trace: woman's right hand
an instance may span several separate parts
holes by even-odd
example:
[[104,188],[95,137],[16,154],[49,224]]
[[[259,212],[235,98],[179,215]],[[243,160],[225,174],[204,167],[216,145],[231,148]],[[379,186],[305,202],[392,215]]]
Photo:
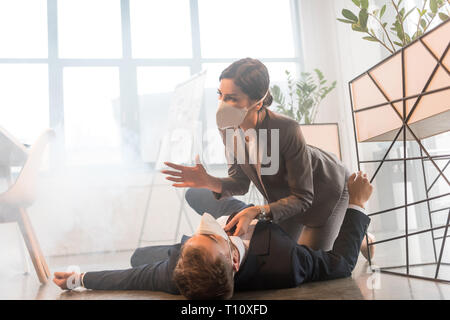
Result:
[[169,175],[166,179],[175,182],[172,186],[177,187],[210,188],[211,177],[200,162],[198,156],[196,158],[196,166],[185,166],[179,165],[169,162],[164,162],[164,164],[178,171],[168,170],[161,170],[162,173]]

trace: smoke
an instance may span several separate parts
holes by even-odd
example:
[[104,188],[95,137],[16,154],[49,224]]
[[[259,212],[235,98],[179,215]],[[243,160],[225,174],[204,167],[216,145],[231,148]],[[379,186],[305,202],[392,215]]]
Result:
[[[82,144],[74,142],[63,144],[63,127],[55,127],[56,137],[48,146],[40,176],[36,201],[27,210],[42,250],[45,256],[77,255],[86,253],[111,252],[122,250],[134,250],[137,246],[147,207],[149,193],[152,181],[156,184],[147,212],[150,218],[144,230],[145,245],[177,242],[183,233],[190,234],[192,222],[185,219],[188,214],[192,220],[198,216],[186,205],[186,210],[191,212],[182,214],[178,239],[174,238],[179,216],[179,206],[184,200],[181,190],[176,190],[159,174],[157,179],[153,180],[152,159],[141,160],[140,155],[142,148],[156,148],[158,139],[154,139],[142,146],[142,133],[139,129],[139,125],[124,123],[113,101],[112,108],[119,134],[119,145],[101,148],[81,148]],[[0,272],[23,272],[22,249],[23,244],[16,224],[0,224],[3,243],[1,247]],[[149,120],[144,125],[158,129],[158,124]],[[162,108],[157,104],[140,106],[142,108]],[[20,172],[20,168],[14,174],[14,181]]]
[[[56,138],[50,144],[44,159],[35,203],[27,211],[45,256],[59,256],[136,249],[143,226],[143,245],[158,245],[178,242],[183,234],[190,235],[197,225],[200,218],[185,202],[183,195],[186,190],[172,187],[162,174],[152,169],[157,158],[159,143],[167,129],[169,120],[168,109],[172,92],[139,96],[138,107],[120,104],[118,99],[111,102],[110,114],[104,119],[113,119],[114,125],[103,126],[101,122],[95,129],[92,120],[86,125],[92,129],[83,128],[83,124],[66,117],[64,126],[54,127]],[[214,121],[199,130],[200,139],[191,142],[208,171],[215,176],[226,176],[226,161],[222,142]],[[22,262],[21,240],[16,225],[0,225],[4,237],[10,240],[6,246],[14,254],[0,257],[1,264],[19,272],[23,271]],[[215,109],[215,92],[212,88],[207,98],[213,101],[205,111],[212,114]],[[173,150],[165,161],[174,161],[178,155]],[[207,167],[210,163],[221,164],[220,169]],[[20,173],[20,168],[14,173],[14,179]],[[183,147],[183,138],[178,143]],[[111,126],[117,129],[108,131]],[[106,131],[100,133],[95,130]],[[144,225],[145,214],[147,219]]]
[[50,146],[50,153],[54,155],[48,159],[57,162],[53,165],[47,165],[47,170],[42,172],[39,187],[37,200],[29,209],[29,213],[45,255],[62,255],[132,249],[137,246],[137,236],[139,232],[136,222],[142,220],[145,196],[147,192],[151,174],[150,170],[145,170],[144,164],[130,161],[136,156],[135,142],[130,139],[131,135],[127,135],[126,143],[118,150],[120,158],[129,160],[120,163],[100,164],[105,160],[108,150],[100,152],[86,152],[74,155],[75,160],[80,161],[83,165],[70,164],[72,159],[66,159],[66,165],[61,165],[60,155],[70,156],[70,152],[64,152],[57,139]]

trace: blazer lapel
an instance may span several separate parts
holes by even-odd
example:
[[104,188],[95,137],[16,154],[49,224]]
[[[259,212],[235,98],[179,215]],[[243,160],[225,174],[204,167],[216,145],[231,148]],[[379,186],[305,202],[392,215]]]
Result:
[[249,245],[249,254],[258,255],[266,255],[269,253],[270,233],[271,235],[270,228],[270,222],[259,221],[256,225]]
[[[258,141],[257,152],[258,152],[257,159],[256,171],[257,177],[260,187],[258,188],[269,202],[268,194],[261,177],[261,164],[262,156],[267,149],[268,146],[270,150],[270,143],[271,143],[266,124],[267,122],[264,121],[268,115],[267,114],[267,108],[264,113],[261,111],[258,115],[258,121],[256,127],[256,133],[258,138],[257,141]],[[266,132],[267,143],[260,143],[259,129],[263,129],[267,131]]]
[[[258,143],[258,154],[256,170],[258,180],[264,193],[266,199],[269,201],[269,199],[268,194],[261,177],[261,163],[263,152],[266,152],[266,147],[267,147],[265,143]],[[260,141],[259,138],[259,129],[258,132],[258,141]],[[268,137],[268,144],[271,142],[269,142],[270,137]]]
[[259,268],[263,261],[260,257],[269,254],[270,235],[271,235],[270,229],[267,222],[258,222],[255,227],[255,229],[249,245],[249,250],[246,258],[241,266],[235,276],[235,284],[241,283],[253,278],[256,272]]

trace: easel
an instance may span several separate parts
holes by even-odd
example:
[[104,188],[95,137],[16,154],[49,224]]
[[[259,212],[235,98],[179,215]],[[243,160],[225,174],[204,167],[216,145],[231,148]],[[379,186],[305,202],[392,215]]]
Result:
[[[191,164],[195,156],[195,143],[198,130],[198,125],[201,107],[203,103],[204,86],[206,78],[206,71],[202,71],[176,87],[169,111],[169,128],[159,145],[153,174],[146,203],[143,220],[138,241],[138,247],[142,246],[142,242],[176,242],[178,238],[183,212],[192,234],[194,230],[187,213],[185,199],[186,188],[179,189],[174,188],[180,203],[174,237],[173,239],[154,241],[144,240],[143,238],[145,229],[148,219],[151,201],[154,188],[162,186],[171,188],[171,184],[156,184],[156,177],[163,165],[164,161],[173,161],[170,157],[172,150],[171,140],[178,129],[183,129],[189,132],[190,138],[192,142],[189,154],[184,155],[185,164]],[[186,91],[190,96],[190,100],[186,102]]]

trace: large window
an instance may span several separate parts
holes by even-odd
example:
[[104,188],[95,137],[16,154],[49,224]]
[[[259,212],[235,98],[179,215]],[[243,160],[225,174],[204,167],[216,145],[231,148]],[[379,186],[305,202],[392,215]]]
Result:
[[206,58],[233,58],[245,56],[258,57],[265,57],[292,58],[294,54],[294,48],[292,24],[290,14],[290,6],[289,1],[255,0],[248,0],[244,1],[238,0],[199,0],[200,31],[202,48],[202,55]]
[[205,139],[209,152],[205,160],[216,163],[223,162],[223,146],[215,128],[216,90],[220,73],[225,67],[237,59],[250,56],[261,60],[268,66],[273,84],[285,81],[284,70],[289,68],[294,74],[300,71],[302,63],[297,14],[298,0],[250,0],[246,1],[190,0],[0,0],[0,89],[0,125],[25,143],[32,143],[43,129],[50,127],[56,130],[58,138],[51,156],[67,165],[121,164],[129,160],[151,162],[156,158],[157,146],[167,123],[167,112],[174,87],[200,71],[208,68],[208,78],[205,90],[205,101],[202,112],[203,129],[212,131],[213,137]]
[[58,26],[58,45],[60,58],[97,58],[101,59],[108,58],[121,58],[122,54],[121,35],[121,21],[120,0],[58,0],[57,6]]
[[47,58],[47,13],[45,0],[0,0],[0,43],[2,44],[0,52],[0,58]]
[[192,58],[192,35],[191,26],[190,5],[190,1],[169,0],[159,1],[137,0],[131,0],[130,4],[132,47],[132,56],[135,58]]
[[39,135],[41,130],[49,125],[48,112],[49,107],[48,86],[48,69],[46,64],[0,64],[0,125],[15,135],[15,137],[24,143],[30,144]]
[[118,68],[114,67],[66,67],[64,71],[63,79],[64,89],[64,103],[66,156],[68,164],[111,163],[119,163],[121,159],[119,124],[120,120],[119,101],[119,83]]

